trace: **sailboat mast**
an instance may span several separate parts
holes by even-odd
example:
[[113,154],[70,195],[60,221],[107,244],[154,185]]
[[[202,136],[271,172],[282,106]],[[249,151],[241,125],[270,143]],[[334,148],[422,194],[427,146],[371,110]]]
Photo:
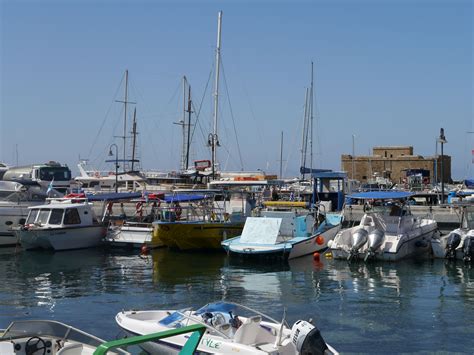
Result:
[[128,68],[125,73],[125,86],[124,107],[124,120],[123,141],[123,170],[125,173],[126,169],[125,165],[126,157],[126,145],[127,125],[127,116],[128,86]]
[[190,142],[190,136],[191,118],[192,108],[191,91],[191,87],[189,84],[188,89],[188,107],[187,111],[188,115],[187,130],[186,157],[186,166],[185,164],[186,170],[189,166],[189,162]]
[[311,77],[310,98],[310,165],[311,173],[312,175],[313,163],[313,111],[314,97],[313,76],[313,62],[311,62]]
[[218,100],[219,86],[220,64],[220,59],[221,37],[222,11],[219,11],[218,16],[218,25],[217,38],[216,57],[215,80],[214,103],[213,131],[211,143],[212,157],[212,174],[213,180],[215,177],[215,167],[217,160],[217,153],[216,149],[219,144],[218,139],[217,131],[218,111]]
[[307,139],[307,135],[308,127],[307,129],[308,103],[308,90],[306,87],[305,96],[304,117],[302,136],[301,158],[301,163],[300,165],[303,170],[302,171],[302,179],[304,179],[305,175],[304,171],[306,163]]
[[181,170],[183,171],[187,169],[186,158],[186,124],[185,126],[186,118],[186,87],[187,81],[186,76],[183,76],[183,117],[181,122],[180,120],[180,122],[182,126],[182,144],[181,165]]
[[136,128],[136,107],[134,110],[133,120],[132,131],[132,150],[131,169],[132,173],[134,171],[134,167],[136,150],[136,137],[137,133]]
[[281,180],[282,178],[282,174],[283,158],[283,130],[281,133],[280,151],[280,174],[279,176]]

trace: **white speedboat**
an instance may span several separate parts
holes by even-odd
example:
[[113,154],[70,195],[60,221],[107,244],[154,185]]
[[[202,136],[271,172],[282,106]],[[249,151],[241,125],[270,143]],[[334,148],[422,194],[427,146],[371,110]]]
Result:
[[45,249],[64,250],[85,248],[92,247],[99,245],[106,233],[106,229],[105,225],[97,220],[92,209],[92,204],[81,198],[76,199],[58,199],[52,200],[49,204],[31,207],[26,221],[24,226],[15,229],[19,242],[24,249],[35,249],[40,248]]
[[244,256],[253,256],[257,257],[268,256],[276,256],[291,259],[321,251],[327,248],[328,241],[332,240],[340,229],[342,214],[332,214],[316,213],[316,219],[312,212],[303,215],[299,215],[295,212],[273,212],[269,217],[264,214],[262,217],[247,217],[242,234],[243,235],[234,238],[225,240],[221,244],[227,253]]
[[[0,354],[6,355],[92,355],[97,348],[106,341],[92,335],[60,322],[48,320],[29,320],[25,321],[18,321],[12,322],[0,337]],[[111,354],[126,355],[130,353],[116,348]]]
[[[131,335],[141,335],[176,329],[186,326],[196,324],[204,325],[206,329],[197,349],[200,354],[337,354],[337,351],[324,341],[318,328],[305,321],[299,320],[290,328],[285,321],[279,322],[261,313],[244,306],[228,302],[216,302],[207,305],[195,311],[190,309],[178,310],[132,311],[124,311],[117,314],[116,321],[121,328]],[[181,350],[188,338],[184,335],[178,335],[157,341],[140,344],[143,349],[152,354],[176,354]]]
[[441,258],[464,260],[466,262],[474,261],[474,205],[471,204],[467,205],[463,205],[459,206],[461,213],[461,223],[460,227],[452,231],[448,234],[432,241],[432,248],[434,257]]
[[340,231],[328,245],[334,258],[351,260],[358,259],[373,259],[393,261],[419,254],[429,253],[432,239],[439,237],[438,227],[436,221],[428,217],[424,218],[416,217],[411,214],[407,200],[412,194],[408,192],[394,191],[374,191],[355,194],[348,197],[352,199],[364,201],[366,208],[359,225]]

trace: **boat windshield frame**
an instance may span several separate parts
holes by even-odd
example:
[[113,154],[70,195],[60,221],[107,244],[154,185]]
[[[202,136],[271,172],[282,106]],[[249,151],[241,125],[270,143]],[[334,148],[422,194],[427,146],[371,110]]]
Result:
[[[73,341],[96,347],[98,347],[106,341],[76,328],[63,323],[51,320],[19,320],[11,323],[0,338],[0,340],[11,340],[20,338],[40,336],[38,337],[47,336],[59,338],[63,341]],[[119,350],[121,354],[127,354],[123,350]]]

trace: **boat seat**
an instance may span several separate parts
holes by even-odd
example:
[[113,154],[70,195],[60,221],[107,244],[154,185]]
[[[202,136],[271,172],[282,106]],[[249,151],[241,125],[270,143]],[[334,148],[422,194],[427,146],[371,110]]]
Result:
[[82,355],[83,345],[79,343],[77,343],[75,344],[68,345],[59,350],[56,354],[57,355]]
[[240,327],[236,330],[234,337],[234,342],[243,344],[248,345],[256,343],[258,333],[260,328],[261,316],[253,316],[246,319]]

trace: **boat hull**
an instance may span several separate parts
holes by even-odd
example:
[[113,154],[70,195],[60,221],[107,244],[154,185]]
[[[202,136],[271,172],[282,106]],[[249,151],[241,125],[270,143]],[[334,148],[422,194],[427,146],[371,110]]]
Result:
[[34,203],[22,204],[16,204],[8,202],[0,202],[0,247],[14,246],[19,242],[12,228],[22,225],[25,221],[29,211],[27,207],[35,205]]
[[145,245],[150,248],[154,248],[163,247],[164,245],[158,238],[152,239],[153,231],[153,227],[149,226],[132,226],[124,225],[110,228],[109,229],[105,238],[105,242],[109,245],[114,247],[135,248],[139,248]]
[[[422,229],[420,228],[412,232],[412,235],[386,236],[386,240],[379,250],[373,254],[372,259],[387,261],[396,261],[407,258],[420,255],[429,254],[431,250],[431,242],[437,232],[437,224],[433,224]],[[332,255],[334,259],[356,259],[365,260],[368,252],[366,245],[359,250],[359,252],[351,254],[349,245],[342,247],[331,247]]]
[[34,249],[52,249],[58,251],[63,250],[80,249],[98,246],[101,242],[106,232],[106,227],[99,225],[92,226],[69,228],[59,228],[55,229],[51,228],[47,229],[20,229],[16,231],[19,240],[22,247],[27,250]]
[[219,222],[156,222],[152,240],[152,244],[161,242],[166,246],[182,250],[199,249],[221,249],[221,241],[234,237],[242,233],[243,223]]

